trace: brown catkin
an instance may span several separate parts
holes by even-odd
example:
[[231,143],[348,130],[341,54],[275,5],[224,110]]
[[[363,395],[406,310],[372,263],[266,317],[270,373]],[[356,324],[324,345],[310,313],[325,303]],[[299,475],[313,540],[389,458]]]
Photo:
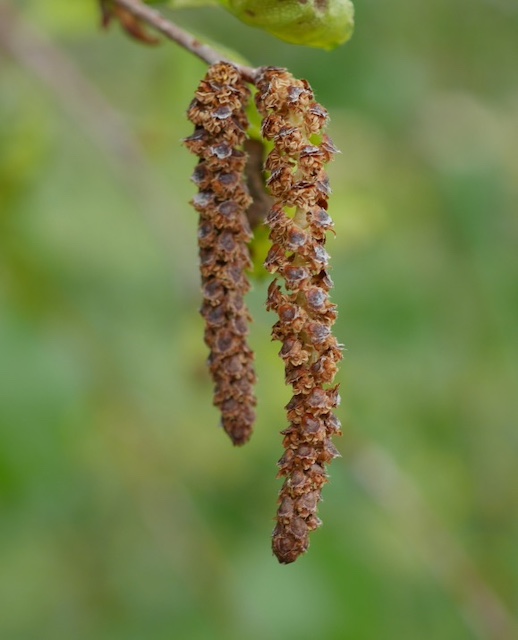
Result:
[[272,541],[273,551],[281,563],[291,563],[308,549],[310,532],[322,524],[316,514],[322,488],[327,481],[326,464],[339,455],[331,440],[332,435],[340,434],[340,422],[332,411],[339,403],[338,386],[332,385],[343,350],[330,330],[337,317],[336,305],[330,303],[329,292],[333,284],[328,274],[328,255],[325,249],[326,232],[332,228],[332,222],[327,212],[327,202],[330,191],[325,165],[337,150],[323,131],[328,119],[327,112],[314,99],[314,95],[307,81],[296,79],[284,69],[264,68],[258,76],[256,102],[263,119],[262,133],[274,146],[266,161],[269,190],[275,201],[267,217],[272,243],[265,265],[270,272],[279,274],[283,281],[283,288],[276,280],[269,286],[267,308],[277,312],[279,319],[272,331],[273,338],[282,342],[280,355],[284,362],[286,382],[293,387],[293,396],[287,406],[288,428],[282,432],[285,452],[279,461],[279,476],[285,478],[279,497],[279,507]]
[[250,288],[245,272],[251,265],[247,244],[251,238],[251,231],[245,214],[251,200],[244,179],[246,156],[243,147],[246,138],[247,120],[245,109],[251,94],[237,70],[232,64],[221,62],[211,66],[198,88],[188,111],[189,120],[195,125],[195,132],[185,140],[185,145],[200,158],[192,179],[200,190],[191,202],[199,215],[198,237],[203,298],[201,313],[205,320],[205,341],[210,350],[208,363],[215,386],[213,403],[220,409],[222,425],[234,444],[241,445],[249,441],[255,419],[255,404],[254,386],[256,379],[253,363],[254,355],[247,343],[248,326],[251,319],[243,297]]

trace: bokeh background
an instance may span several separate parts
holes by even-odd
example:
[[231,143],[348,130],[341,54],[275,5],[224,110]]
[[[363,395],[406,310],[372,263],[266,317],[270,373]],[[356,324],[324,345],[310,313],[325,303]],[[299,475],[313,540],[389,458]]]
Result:
[[293,566],[278,566],[269,547],[279,481],[275,477],[289,393],[269,330],[274,318],[263,310],[266,282],[257,282],[248,300],[255,317],[251,340],[257,352],[260,406],[256,435],[247,447],[235,450],[218,427],[205,362],[197,271],[196,215],[187,203],[195,190],[189,179],[195,161],[179,143],[192,129],[184,114],[205,66],[169,42],[150,49],[129,40],[116,28],[101,33],[94,1],[0,0],[0,637],[4,640],[262,640],[266,638],[344,640],[516,640],[518,604],[518,6],[514,0],[356,1],[357,29],[351,43],[331,53],[290,46],[243,25],[217,8],[178,11],[175,20],[205,37],[232,47],[255,64],[282,65],[310,81],[332,117],[330,134],[343,152],[330,167],[337,238],[329,241],[333,260],[334,298],[341,310],[336,333],[348,348],[341,372],[343,437],[320,510],[325,526],[313,535],[310,552]]

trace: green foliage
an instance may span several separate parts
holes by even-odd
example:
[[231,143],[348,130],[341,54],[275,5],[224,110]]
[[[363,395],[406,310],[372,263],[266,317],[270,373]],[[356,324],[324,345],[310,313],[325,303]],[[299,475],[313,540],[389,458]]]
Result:
[[326,49],[331,49],[345,42],[351,37],[354,24],[353,16],[354,12],[353,6],[350,0],[307,0],[303,2],[299,0],[220,0],[230,11],[246,24],[266,30],[281,39],[292,44],[303,45]]

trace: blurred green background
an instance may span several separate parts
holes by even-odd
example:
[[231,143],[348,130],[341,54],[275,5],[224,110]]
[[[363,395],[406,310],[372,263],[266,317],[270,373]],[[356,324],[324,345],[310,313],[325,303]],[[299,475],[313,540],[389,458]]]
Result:
[[330,134],[343,152],[330,167],[337,238],[329,240],[339,317],[337,335],[347,348],[341,374],[344,435],[337,443],[344,457],[333,464],[320,511],[325,526],[313,535],[310,552],[293,566],[278,566],[269,547],[279,481],[275,479],[289,390],[284,387],[282,366],[268,332],[275,318],[263,310],[266,283],[257,283],[248,300],[255,317],[251,341],[257,353],[260,403],[255,437],[244,449],[234,449],[218,427],[205,362],[197,271],[196,215],[187,203],[195,189],[189,179],[195,160],[179,143],[192,129],[184,113],[205,66],[169,42],[150,49],[126,39],[116,27],[102,34],[94,1],[0,0],[0,639],[5,640],[203,640],[207,639],[456,640],[518,639],[518,431],[518,7],[514,0],[356,1],[356,32],[349,45],[330,53],[290,46],[245,26],[216,8],[178,11],[178,23],[241,52],[254,64],[287,65],[296,76],[308,78],[332,117]]

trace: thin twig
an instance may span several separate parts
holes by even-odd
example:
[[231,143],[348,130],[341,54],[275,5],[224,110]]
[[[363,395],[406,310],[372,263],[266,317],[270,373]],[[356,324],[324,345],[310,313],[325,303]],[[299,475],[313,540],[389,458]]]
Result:
[[189,33],[182,29],[155,10],[144,4],[139,0],[112,0],[113,4],[118,5],[149,26],[192,53],[205,62],[210,65],[220,61],[225,61],[234,65],[239,71],[244,79],[251,83],[255,83],[255,79],[258,73],[257,69],[239,64],[222,56],[218,51],[206,44],[202,43]]

